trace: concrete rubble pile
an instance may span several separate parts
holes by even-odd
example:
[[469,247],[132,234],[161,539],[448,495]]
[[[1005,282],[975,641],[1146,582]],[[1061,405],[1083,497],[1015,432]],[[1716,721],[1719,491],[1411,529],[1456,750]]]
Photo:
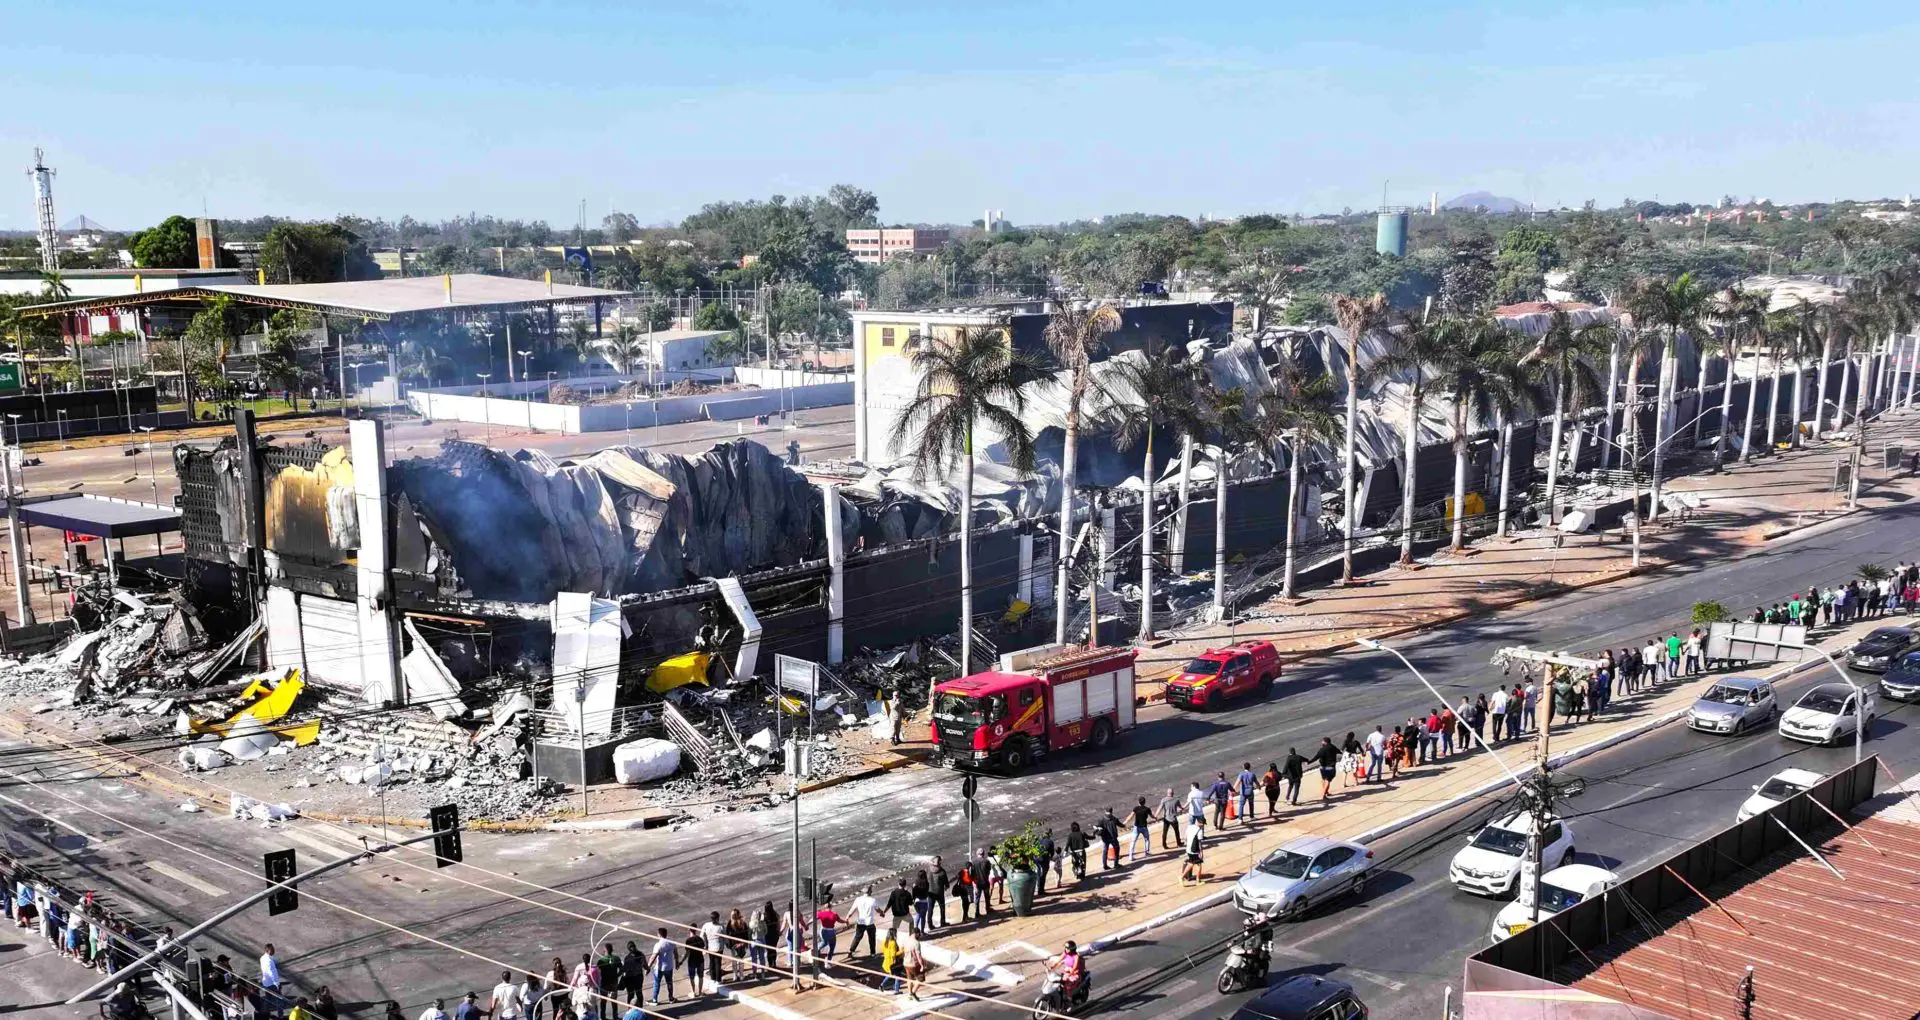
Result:
[[190,691],[202,683],[193,668],[207,659],[208,634],[192,606],[177,592],[150,601],[124,592],[115,595],[120,614],[93,630],[75,634],[58,650],[29,658],[0,660],[0,695],[36,696],[63,691],[60,704],[90,707],[94,715],[111,709],[119,699]]

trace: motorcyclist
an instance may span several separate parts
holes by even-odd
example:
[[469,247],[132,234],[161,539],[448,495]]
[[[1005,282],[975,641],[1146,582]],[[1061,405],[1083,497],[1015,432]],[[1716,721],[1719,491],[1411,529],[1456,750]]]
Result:
[[1069,939],[1065,944],[1061,955],[1049,967],[1060,979],[1062,987],[1062,1001],[1071,1004],[1080,991],[1085,975],[1082,961],[1075,942]]

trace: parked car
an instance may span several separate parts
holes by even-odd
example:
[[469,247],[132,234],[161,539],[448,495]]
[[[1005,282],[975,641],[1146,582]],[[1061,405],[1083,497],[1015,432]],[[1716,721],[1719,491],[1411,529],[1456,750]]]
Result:
[[1740,734],[1752,727],[1770,723],[1778,710],[1772,686],[1768,681],[1746,677],[1727,677],[1716,682],[1689,708],[1686,725],[1700,732]]
[[[1543,920],[1595,896],[1619,883],[1619,878],[1616,873],[1601,867],[1585,864],[1571,864],[1556,868],[1540,877],[1540,916]],[[1533,922],[1532,889],[1524,887],[1515,901],[1502,907],[1493,920],[1490,933],[1493,942],[1499,942],[1530,927]]]
[[1219,649],[1209,649],[1187,663],[1180,672],[1168,680],[1164,692],[1165,703],[1173,706],[1197,709],[1221,708],[1228,700],[1246,697],[1263,698],[1282,674],[1279,656],[1274,644],[1265,640],[1250,640]]
[[1870,735],[1872,723],[1877,715],[1877,700],[1873,684],[1862,685],[1865,702],[1857,711],[1853,689],[1845,683],[1826,683],[1808,690],[1793,707],[1782,714],[1778,728],[1781,735],[1798,741],[1829,745],[1852,739],[1859,715],[1865,715],[1866,729],[1861,735],[1862,740]]
[[1361,844],[1314,836],[1304,836],[1288,841],[1257,863],[1234,887],[1233,900],[1237,908],[1249,914],[1268,913],[1284,920],[1299,920],[1311,909],[1343,894],[1360,892],[1366,884],[1375,854]]
[[1231,1020],[1365,1020],[1369,1015],[1368,1007],[1358,998],[1352,985],[1342,980],[1301,973],[1275,985],[1259,996],[1247,1002],[1232,1014]]
[[[1528,847],[1528,839],[1534,824],[1531,812],[1521,812],[1491,821],[1470,838],[1468,845],[1457,853],[1449,868],[1449,879],[1457,889],[1486,896],[1503,896],[1513,893]],[[1575,845],[1573,829],[1557,818],[1549,818],[1545,827],[1542,860],[1552,865],[1572,863]]]
[[1901,656],[1886,673],[1880,682],[1880,689],[1885,697],[1903,701],[1920,700],[1920,651],[1910,651]]
[[1752,787],[1755,792],[1742,804],[1737,813],[1736,822],[1743,822],[1805,791],[1825,778],[1818,773],[1803,769],[1789,768],[1775,774],[1763,783]]
[[1890,626],[1875,629],[1854,645],[1848,656],[1848,664],[1851,668],[1871,672],[1885,672],[1906,652],[1915,645],[1916,633],[1910,627]]

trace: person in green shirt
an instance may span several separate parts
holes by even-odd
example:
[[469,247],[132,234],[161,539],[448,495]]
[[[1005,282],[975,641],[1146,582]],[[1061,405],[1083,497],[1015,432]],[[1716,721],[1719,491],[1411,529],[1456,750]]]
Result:
[[1665,643],[1668,660],[1667,674],[1669,678],[1675,678],[1681,675],[1682,640],[1675,632],[1667,638]]

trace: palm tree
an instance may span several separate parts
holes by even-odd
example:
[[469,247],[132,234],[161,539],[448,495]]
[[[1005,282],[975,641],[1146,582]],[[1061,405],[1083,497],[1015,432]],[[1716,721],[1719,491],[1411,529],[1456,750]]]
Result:
[[1334,298],[1335,319],[1347,338],[1347,384],[1344,451],[1341,474],[1343,514],[1343,583],[1350,584],[1353,580],[1353,543],[1361,512],[1355,505],[1360,489],[1355,478],[1358,389],[1358,354],[1361,338],[1386,318],[1388,308],[1384,295],[1377,293],[1363,300],[1346,294]]
[[1295,566],[1294,553],[1301,502],[1300,495],[1302,451],[1307,444],[1332,441],[1340,426],[1333,409],[1334,385],[1331,377],[1323,373],[1307,373],[1291,360],[1281,366],[1273,377],[1273,391],[1266,397],[1265,411],[1288,438],[1288,497],[1282,598],[1295,598]]
[[1209,398],[1208,417],[1217,436],[1215,477],[1216,495],[1214,566],[1214,608],[1224,618],[1226,611],[1226,530],[1229,483],[1228,463],[1233,450],[1246,449],[1270,462],[1273,444],[1282,438],[1286,428],[1281,419],[1281,408],[1274,394],[1268,393],[1252,399],[1238,386],[1219,392],[1208,381],[1207,390]]
[[1610,350],[1616,336],[1611,324],[1596,321],[1576,328],[1565,311],[1556,306],[1552,311],[1547,330],[1520,360],[1522,366],[1537,364],[1549,382],[1552,395],[1553,411],[1546,493],[1549,525],[1558,521],[1557,502],[1559,469],[1565,415],[1570,403],[1576,408],[1594,399],[1600,394],[1601,384],[1594,364],[1602,353]]
[[1166,428],[1183,438],[1203,433],[1208,426],[1200,366],[1177,353],[1147,353],[1142,356],[1116,359],[1108,363],[1109,368],[1098,384],[1105,407],[1102,416],[1119,446],[1128,447],[1143,439],[1141,562],[1142,600],[1140,638],[1145,641],[1153,636],[1153,540],[1154,518],[1153,434],[1156,428]]
[[896,416],[895,431],[908,438],[916,478],[948,477],[956,466],[964,468],[959,510],[961,568],[960,675],[971,674],[973,631],[971,535],[973,518],[974,439],[977,426],[984,425],[998,435],[1015,471],[1031,471],[1034,456],[1032,431],[1024,419],[1025,400],[1020,387],[1039,377],[1039,368],[1030,358],[1012,349],[1008,326],[957,327],[950,339],[920,336],[907,356],[919,377],[915,396]]
[[647,334],[643,333],[636,323],[622,320],[615,328],[613,336],[602,339],[593,345],[609,354],[617,362],[622,375],[631,375],[633,363],[649,355],[650,342]]
[[1671,280],[1647,280],[1636,286],[1629,297],[1629,306],[1633,309],[1636,326],[1665,333],[1658,384],[1655,440],[1652,452],[1652,475],[1649,517],[1656,520],[1659,515],[1667,410],[1674,397],[1673,373],[1676,366],[1677,338],[1683,331],[1694,337],[1704,336],[1703,317],[1711,300],[1711,292],[1697,282],[1691,273],[1683,273]]
[[1887,334],[1886,352],[1875,375],[1872,401],[1875,409],[1893,404],[1887,397],[1891,390],[1897,387],[1896,357],[1901,337],[1913,329],[1920,312],[1920,277],[1911,265],[1901,265],[1876,272],[1868,281],[1870,312],[1879,330]]
[[1757,402],[1758,378],[1757,342],[1764,333],[1769,297],[1764,293],[1733,286],[1722,293],[1716,313],[1725,330],[1725,339],[1722,346],[1728,365],[1723,386],[1719,433],[1715,443],[1713,465],[1715,471],[1720,470],[1727,446],[1731,411],[1731,395],[1736,375],[1735,371],[1743,341],[1751,342],[1756,350],[1755,374],[1750,383],[1745,429],[1743,436],[1743,458],[1751,444],[1753,417]]
[[1413,564],[1414,513],[1417,483],[1416,468],[1420,416],[1427,393],[1425,384],[1427,366],[1441,363],[1448,352],[1441,348],[1450,340],[1436,323],[1409,317],[1406,321],[1387,330],[1382,334],[1387,344],[1385,353],[1360,373],[1371,389],[1389,378],[1405,377],[1407,381],[1407,420],[1404,427],[1400,565]]
[[1518,392],[1525,387],[1522,371],[1513,353],[1512,333],[1490,316],[1457,317],[1447,316],[1434,325],[1442,336],[1444,355],[1434,366],[1436,383],[1452,400],[1453,449],[1455,454],[1452,534],[1451,549],[1456,552],[1464,548],[1464,534],[1468,433],[1471,424],[1491,417],[1496,406],[1518,402]]
[[1058,531],[1055,642],[1065,644],[1069,611],[1067,550],[1072,536],[1077,447],[1084,401],[1090,388],[1090,361],[1104,342],[1105,336],[1121,326],[1120,312],[1107,304],[1076,308],[1067,297],[1058,296],[1043,335],[1054,360],[1067,371],[1067,404],[1064,416],[1064,437],[1061,474],[1060,522]]
[[1792,405],[1789,417],[1792,427],[1790,445],[1797,449],[1801,443],[1800,426],[1801,416],[1804,412],[1804,361],[1813,355],[1816,327],[1816,317],[1810,304],[1802,300],[1799,308],[1789,313],[1778,334],[1779,354],[1782,359],[1791,359],[1795,367],[1792,389]]

